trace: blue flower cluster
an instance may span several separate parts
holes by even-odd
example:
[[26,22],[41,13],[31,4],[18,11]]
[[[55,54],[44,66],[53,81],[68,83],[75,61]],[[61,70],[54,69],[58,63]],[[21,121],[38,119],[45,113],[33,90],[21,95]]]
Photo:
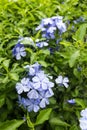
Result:
[[[19,95],[19,101],[20,105],[24,106],[24,108],[26,108],[29,112],[31,111],[38,112],[40,108],[45,108],[47,104],[48,106],[49,102],[49,98],[54,95],[53,90],[52,92],[52,87],[54,87],[54,83],[50,81],[49,76],[50,78],[50,76],[44,73],[45,72],[41,70],[41,65],[37,63],[36,63],[32,65],[28,65],[23,68],[25,68],[29,70],[29,74],[28,72],[29,75],[26,79],[26,77],[21,80],[21,82],[19,82],[16,84],[16,88],[17,92]],[[23,94],[27,96],[23,97]]]
[[20,61],[21,57],[25,57],[26,55],[26,54],[25,50],[24,45],[19,42],[15,45],[15,46],[12,51],[13,55],[14,56],[15,56],[18,61],[19,59]]
[[29,37],[20,37],[18,40],[17,44],[15,46],[12,51],[13,55],[16,59],[16,60],[20,60],[22,58],[20,57],[25,57],[26,55],[26,53],[25,48],[23,43],[24,41],[26,45],[27,44],[34,45],[34,44],[33,40]]
[[87,130],[87,108],[85,108],[85,109],[81,111],[81,116],[83,116],[79,119],[80,125],[81,130]]
[[54,17],[42,19],[41,23],[36,29],[36,31],[41,30],[42,34],[42,37],[48,39],[55,39],[55,34],[57,31],[59,35],[60,35],[66,31],[66,25],[67,24],[63,23],[63,17],[61,16],[54,16]]

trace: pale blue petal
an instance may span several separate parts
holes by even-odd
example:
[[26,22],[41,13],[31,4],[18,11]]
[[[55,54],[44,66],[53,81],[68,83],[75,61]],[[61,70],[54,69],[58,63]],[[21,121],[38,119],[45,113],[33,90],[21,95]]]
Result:
[[67,89],[69,85],[68,84],[64,82],[63,84]]
[[19,51],[16,55],[16,59],[18,60],[22,59],[21,58]]
[[43,108],[44,108],[46,107],[46,103],[48,105],[49,103],[48,99],[43,98],[40,103],[40,107]]
[[57,80],[55,80],[57,84],[62,84],[63,82],[63,77],[61,76],[57,76],[59,77],[55,79]]
[[38,112],[40,108],[38,105],[34,105],[33,111],[36,112]]
[[48,84],[49,88],[50,88],[54,87],[54,83],[53,82],[49,82]]
[[26,56],[26,52],[20,52],[20,54],[23,58],[24,57]]
[[26,48],[22,47],[20,48],[20,52],[22,52],[26,50],[24,49]]
[[52,97],[54,94],[52,90],[53,89],[50,89],[46,91],[45,96],[47,98]]
[[36,90],[32,90],[27,94],[28,98],[33,99],[38,99],[39,97],[39,95],[37,91]]
[[40,81],[38,77],[36,76],[32,78],[32,81],[35,82],[39,82]]
[[41,85],[44,91],[45,90],[48,88],[48,87],[46,83],[42,82],[42,85]]
[[23,92],[22,84],[21,83],[17,83],[16,86],[17,93],[20,94]]
[[68,84],[69,80],[66,76],[63,80],[63,84],[65,82],[67,82]]
[[36,89],[39,89],[41,86],[40,82],[36,82],[38,83],[33,83],[33,87]]
[[29,105],[27,108],[28,112],[34,111],[33,110],[33,104]]

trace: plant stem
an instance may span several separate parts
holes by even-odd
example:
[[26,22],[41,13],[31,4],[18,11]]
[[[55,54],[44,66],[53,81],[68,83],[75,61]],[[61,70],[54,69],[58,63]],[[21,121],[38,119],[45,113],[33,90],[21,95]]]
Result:
[[34,125],[31,121],[30,118],[28,111],[27,113],[27,122],[28,126],[30,129],[31,130],[35,130]]

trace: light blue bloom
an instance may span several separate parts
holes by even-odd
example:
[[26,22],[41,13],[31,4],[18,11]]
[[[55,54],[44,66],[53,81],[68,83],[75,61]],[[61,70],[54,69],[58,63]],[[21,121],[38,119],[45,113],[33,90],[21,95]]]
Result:
[[66,101],[71,104],[75,104],[75,99],[71,99],[69,100]]
[[27,65],[23,67],[29,70],[29,75],[32,76],[33,76],[37,73],[38,73],[41,67],[41,65],[36,62],[36,63],[32,65]]
[[87,108],[85,108],[85,109],[81,111],[81,116],[85,118],[87,118]]
[[27,95],[29,99],[38,99],[39,98],[39,94],[36,90],[32,89],[33,90],[29,91]]
[[52,19],[56,24],[56,22],[60,22],[64,19],[63,18],[62,16],[53,16]]
[[48,106],[49,102],[49,97],[52,97],[54,94],[52,90],[53,89],[48,89],[50,90],[41,91],[40,93],[40,97],[41,101],[40,102],[40,106],[41,108],[45,108],[47,104]]
[[66,27],[65,23],[61,22],[60,23],[56,23],[56,25],[58,28],[60,32],[60,34],[61,34],[66,31]]
[[22,106],[26,109],[28,105],[28,98],[20,97],[22,96],[18,95],[18,99],[19,101],[18,102],[20,106]]
[[20,61],[21,57],[25,57],[26,55],[25,49],[23,44],[17,43],[19,44],[16,44],[12,51],[13,55],[14,56],[15,56],[18,61],[19,59]]
[[52,33],[50,34],[54,33],[54,32],[56,29],[57,28],[52,26],[47,29],[47,33]]
[[48,98],[43,98],[40,103],[40,108],[45,108],[47,104],[48,105],[49,105],[49,101]]
[[82,118],[80,118],[79,122],[80,120],[80,126],[81,130],[87,130],[87,118],[86,120],[83,116]]
[[32,80],[34,84],[34,88],[37,89],[42,88],[44,90],[48,89],[50,86],[50,88],[54,86],[54,83],[50,82],[49,79],[48,80],[46,73],[45,75],[43,71],[41,71],[37,73],[36,76],[33,77]]
[[40,100],[38,99],[35,100],[33,99],[29,100],[28,101],[28,105],[27,109],[29,112],[34,111],[34,112],[38,112],[40,108],[39,106]]
[[[21,96],[19,96],[19,104],[29,111],[29,112],[34,111],[34,112],[38,112],[40,108],[45,108],[47,104],[48,106],[49,102],[49,98],[53,96],[54,94],[52,90],[52,87],[54,87],[54,83],[49,80],[52,79],[52,76],[48,75],[50,74],[45,74],[44,71],[41,71],[40,66],[38,63],[36,63],[30,66],[26,66],[24,67],[29,69],[30,74],[29,77],[30,78],[23,78],[20,83],[17,83],[16,85],[16,89],[18,94],[21,94]],[[35,70],[33,71],[32,69],[32,71],[30,72],[31,67],[33,69]],[[34,72],[32,74],[31,72]]]
[[41,48],[45,46],[48,46],[48,43],[43,41],[39,41],[41,42],[37,42],[36,45],[37,47]]
[[34,112],[38,112],[39,108],[40,109],[39,105],[40,101],[39,99],[34,100],[34,99],[23,98],[22,96],[22,99],[20,95],[18,98],[19,98],[19,104],[29,111],[29,112],[34,111]]
[[44,18],[46,19],[42,19],[42,21],[43,25],[47,26],[48,25],[53,25],[53,20],[50,18]]
[[60,86],[65,86],[67,89],[69,85],[68,84],[69,81],[68,77],[64,77],[63,79],[63,76],[59,75],[61,76],[58,76],[55,80],[56,83]]
[[55,39],[55,37],[54,33],[50,33],[44,32],[42,35],[43,38],[50,39]]
[[24,78],[20,81],[22,82],[17,83],[16,86],[17,93],[20,94],[24,92],[29,92],[30,88],[31,88],[31,84],[30,83],[29,78]]
[[87,108],[85,108],[85,109],[81,111],[81,116],[83,116],[79,119],[80,125],[81,130],[87,130]]
[[42,36],[43,38],[50,39],[55,39],[55,34],[57,31],[59,35],[60,35],[66,31],[66,25],[67,24],[63,23],[63,17],[61,16],[54,16],[54,17],[42,19],[41,23],[40,24],[36,29],[36,31],[41,30]]

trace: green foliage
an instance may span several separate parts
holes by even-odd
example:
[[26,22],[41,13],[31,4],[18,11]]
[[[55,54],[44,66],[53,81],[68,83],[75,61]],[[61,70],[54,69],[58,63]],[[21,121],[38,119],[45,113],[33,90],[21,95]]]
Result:
[[42,124],[47,120],[48,120],[52,110],[51,108],[47,108],[49,109],[41,110],[38,116],[37,117],[35,124],[35,126],[38,125]]
[[16,128],[17,128],[22,124],[25,122],[22,120],[10,120],[12,121],[7,121],[3,123],[0,123],[0,129],[5,130],[16,130]]
[[[26,130],[30,129],[34,130],[34,125],[36,130],[45,130],[43,129],[50,130],[80,130],[79,125],[80,111],[87,107],[87,1],[85,0],[43,0],[0,0],[0,130],[22,130],[26,129]],[[37,62],[41,64],[43,69],[48,74],[53,76],[52,82],[53,81],[55,85],[53,89],[54,93],[54,98],[50,100],[50,104],[46,109],[42,110],[38,113],[27,113],[30,115],[25,116],[26,112],[23,108],[18,106],[18,96],[16,92],[15,87],[16,83],[20,81],[26,74],[24,66],[33,64],[33,63]],[[55,16],[59,15],[63,16],[63,20],[67,26],[67,31],[61,35],[61,41],[56,45],[56,39],[60,38],[57,34],[57,38],[49,42],[49,47],[53,47],[53,52],[52,55],[47,47],[43,48],[43,49],[36,47],[35,42],[36,39],[42,39],[40,31],[36,32],[35,29],[40,23],[40,21],[44,18]],[[28,37],[33,39],[34,44],[25,39],[23,42],[27,54],[26,58],[22,58],[19,62],[13,57],[12,52],[13,47],[17,44],[19,37]],[[69,86],[67,89],[63,87],[59,86],[55,83],[55,79],[59,75],[67,76],[69,79]],[[75,99],[75,104],[70,104],[66,101],[70,99]],[[25,123],[21,119],[26,116]],[[57,50],[55,49],[57,46]]]
[[57,118],[55,117],[51,119],[50,122],[52,125],[57,126],[64,126],[62,127],[70,126],[70,125],[63,121],[59,119],[58,120],[58,116]]

